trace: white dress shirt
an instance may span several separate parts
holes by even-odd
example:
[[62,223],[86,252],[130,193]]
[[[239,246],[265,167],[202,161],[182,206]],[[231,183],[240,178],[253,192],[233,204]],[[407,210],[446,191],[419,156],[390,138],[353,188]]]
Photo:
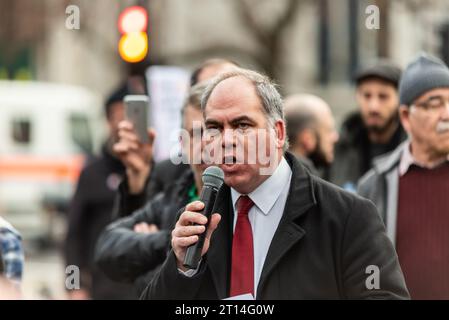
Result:
[[[254,291],[256,292],[265,261],[270,245],[283,214],[289,190],[292,172],[285,158],[283,158],[273,174],[256,189],[247,196],[254,202],[254,206],[249,211],[248,216],[252,229],[253,237],[254,259]],[[231,194],[234,212],[234,229],[237,222],[237,201],[242,194],[231,188]]]
[[[254,206],[249,210],[248,217],[252,228],[253,238],[254,260],[254,290],[257,294],[257,288],[270,245],[283,214],[289,190],[292,172],[285,158],[282,159],[274,173],[257,188],[252,192],[248,194],[249,198],[254,202]],[[237,220],[237,201],[242,194],[231,188],[231,194],[234,213],[234,230]],[[180,273],[186,276],[191,277],[197,273],[199,268],[185,271],[178,269]]]

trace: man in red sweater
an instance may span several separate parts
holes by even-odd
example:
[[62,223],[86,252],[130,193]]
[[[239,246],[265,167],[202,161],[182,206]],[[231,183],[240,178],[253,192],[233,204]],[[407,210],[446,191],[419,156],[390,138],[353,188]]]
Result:
[[402,124],[410,138],[390,154],[378,159],[374,168],[359,181],[359,194],[374,201],[382,215],[390,238],[395,243],[401,266],[412,299],[449,299],[449,145],[449,70],[443,62],[436,58],[422,53],[416,60],[409,64],[403,75],[400,85],[400,100],[401,104],[399,112]]

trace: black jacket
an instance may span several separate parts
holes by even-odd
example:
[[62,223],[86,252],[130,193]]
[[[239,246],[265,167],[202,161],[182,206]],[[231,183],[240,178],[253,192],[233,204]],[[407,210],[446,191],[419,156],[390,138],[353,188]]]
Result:
[[174,164],[168,159],[155,164],[151,172],[150,176],[145,184],[145,189],[140,194],[132,195],[129,192],[126,176],[124,180],[120,185],[112,215],[115,219],[129,216],[134,212],[142,207],[149,201],[156,197],[159,193],[164,192],[169,188],[186,172],[191,172],[189,165],[184,163],[178,164]]
[[[153,273],[145,274],[152,271],[163,263],[169,250],[170,234],[176,222],[176,216],[179,210],[189,202],[188,190],[194,183],[193,172],[188,170],[164,192],[160,193],[143,207],[128,217],[120,219],[108,226],[98,240],[96,251],[96,263],[110,278],[119,281],[133,281],[144,275],[146,279],[150,279]],[[154,234],[140,234],[133,231],[134,225],[141,222],[157,225],[160,231]]]
[[[292,169],[292,177],[289,194],[283,215],[272,241],[265,262],[257,290],[257,299],[392,299],[409,298],[395,250],[387,237],[381,220],[373,204],[369,201],[352,194],[309,174],[291,154],[285,155]],[[170,252],[166,261],[143,294],[142,298],[151,299],[222,299],[229,296],[233,212],[231,203],[230,188],[224,185],[219,192],[214,211],[222,214],[222,220],[213,235],[208,253],[204,256],[198,272],[192,279],[178,273],[174,252]],[[370,265],[376,265],[380,271],[380,289],[367,290],[366,282],[370,274],[365,273]]]
[[[345,188],[355,191],[358,181],[368,170],[372,168],[372,162],[375,156],[370,154],[370,148],[371,144],[369,140],[368,133],[365,127],[362,119],[360,113],[356,112],[349,115],[343,124],[339,140],[335,147],[335,157],[329,171],[328,181],[329,181]],[[403,141],[408,137],[400,124],[397,130],[387,145],[385,145],[385,153],[392,151]]]
[[98,269],[94,263],[94,250],[97,239],[102,230],[112,221],[111,214],[117,187],[124,174],[124,165],[110,153],[105,145],[102,150],[102,155],[96,158],[92,158],[81,172],[76,190],[69,209],[68,230],[65,247],[66,264],[79,266],[81,273],[81,286],[89,290],[93,299],[134,299],[138,297],[132,286],[111,281],[105,274]]

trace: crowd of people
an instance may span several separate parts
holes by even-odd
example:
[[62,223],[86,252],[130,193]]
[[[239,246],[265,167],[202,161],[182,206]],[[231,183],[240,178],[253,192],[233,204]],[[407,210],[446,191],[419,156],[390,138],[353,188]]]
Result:
[[[449,68],[436,57],[422,53],[403,70],[385,59],[364,67],[356,74],[354,95],[359,109],[349,115],[338,131],[332,111],[332,102],[308,93],[299,93],[282,98],[275,84],[265,76],[225,59],[209,59],[193,71],[187,96],[182,107],[182,130],[188,134],[180,138],[182,163],[176,164],[169,159],[156,163],[153,158],[153,142],[159,138],[152,129],[148,130],[149,143],[142,143],[130,122],[125,119],[123,97],[134,92],[125,86],[113,93],[106,103],[105,111],[110,133],[100,156],[90,159],[82,171],[70,209],[65,250],[66,263],[81,268],[81,288],[67,292],[74,299],[220,299],[247,293],[258,299],[354,299],[374,298],[395,299],[449,299],[449,232],[449,198],[445,195],[449,189]],[[199,200],[203,185],[202,174],[210,164],[218,165],[224,172],[224,184],[219,190],[213,213],[209,220],[199,213],[204,206]],[[16,254],[16,262],[8,262],[8,247],[2,239],[1,280],[13,285],[20,276],[21,254]],[[197,269],[187,269],[183,263],[187,247],[195,243],[203,232],[206,236],[200,264]],[[267,156],[270,163],[238,161],[237,148],[246,152],[255,150]],[[194,155],[203,154],[208,145],[223,152],[221,162],[193,161]],[[377,286],[367,287],[368,268],[374,266],[379,270]],[[0,221],[0,232],[8,231],[12,238],[21,238],[12,227]],[[259,146],[261,138],[251,139],[253,132],[266,131],[264,147]],[[260,173],[269,165],[275,168],[268,173]],[[195,143],[194,135],[203,136],[201,143]]]

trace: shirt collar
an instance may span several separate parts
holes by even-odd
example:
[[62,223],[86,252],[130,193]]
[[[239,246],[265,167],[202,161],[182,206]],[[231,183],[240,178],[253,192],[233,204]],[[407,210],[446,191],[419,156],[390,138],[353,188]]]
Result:
[[[262,212],[264,215],[268,215],[269,212],[274,205],[276,201],[279,197],[283,190],[285,185],[290,182],[292,172],[284,156],[276,169],[272,175],[266,180],[257,188],[252,192],[248,194],[249,197],[254,203]],[[242,194],[235,190],[236,189],[231,188],[231,194],[234,212],[236,212],[237,201]]]
[[414,157],[411,152],[411,144],[412,143],[408,142],[404,149],[404,150],[402,154],[399,166],[399,175],[401,176],[405,175],[411,166],[414,165],[424,168],[432,169],[447,161],[449,161],[449,154],[447,157],[444,161],[430,165],[424,165],[418,162]]

